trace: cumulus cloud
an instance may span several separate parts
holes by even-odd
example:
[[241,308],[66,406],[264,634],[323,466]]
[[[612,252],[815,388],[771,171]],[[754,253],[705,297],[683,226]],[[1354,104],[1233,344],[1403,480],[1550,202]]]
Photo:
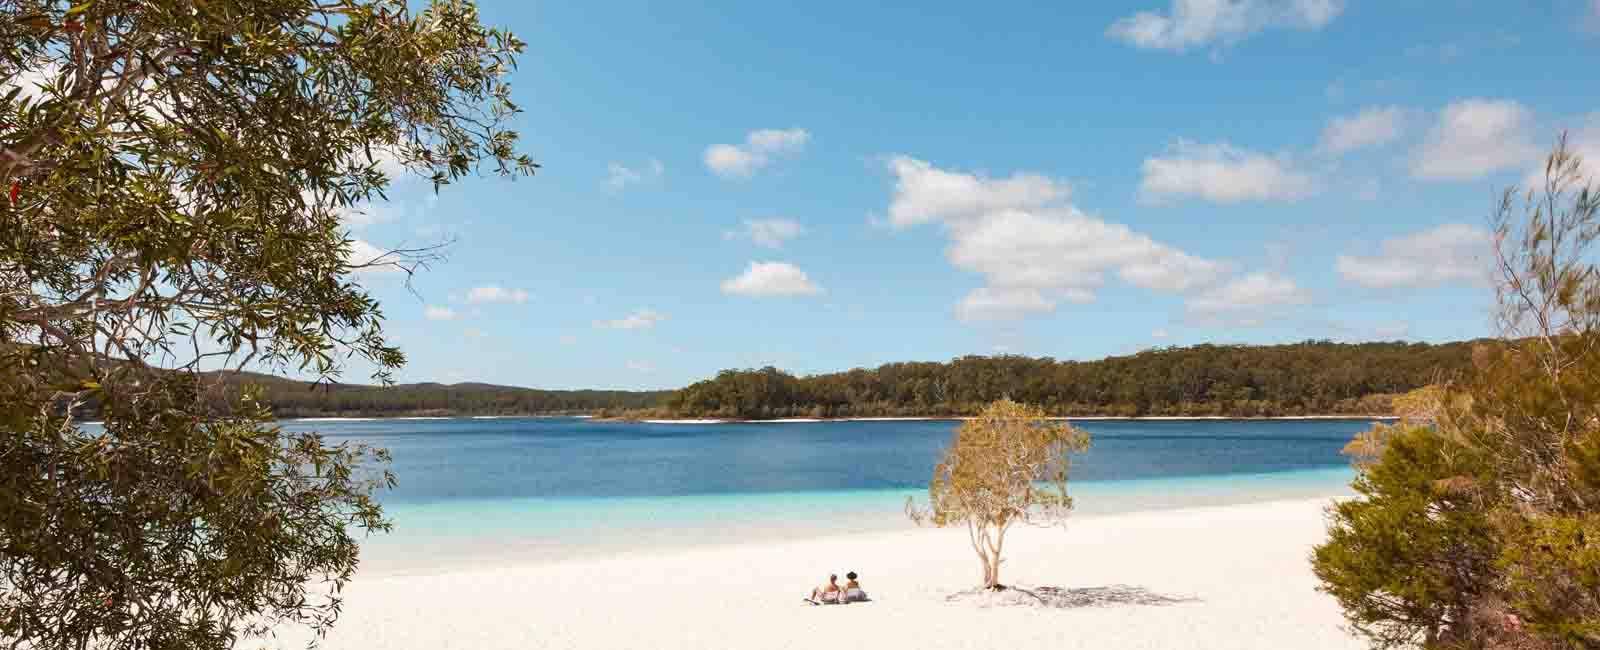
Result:
[[704,162],[710,171],[725,178],[748,178],[778,158],[797,153],[810,141],[810,135],[805,129],[794,128],[781,130],[769,129],[753,131],[748,134],[744,145],[714,144],[707,148],[704,154]]
[[529,297],[529,293],[522,289],[505,288],[497,285],[474,287],[467,293],[466,300],[469,304],[488,304],[493,303],[520,304],[526,302]]
[[1159,202],[1182,196],[1193,196],[1217,203],[1236,203],[1248,201],[1292,201],[1311,195],[1315,190],[1315,183],[1309,175],[1293,169],[1287,160],[1235,147],[1225,143],[1205,144],[1180,139],[1162,156],[1147,158],[1143,164],[1143,178],[1140,190],[1145,201]]
[[608,167],[608,174],[606,183],[612,190],[621,190],[632,185],[661,178],[664,173],[664,165],[660,160],[652,159],[640,167],[630,167],[618,162],[609,162]]
[[901,226],[938,222],[950,239],[946,257],[956,267],[979,274],[986,282],[956,304],[956,316],[965,321],[1009,320],[1053,311],[1061,302],[1083,303],[1095,300],[1095,291],[1113,278],[1144,289],[1175,293],[1194,291],[1226,275],[1226,265],[1191,255],[1121,225],[1090,216],[1065,202],[1069,192],[1065,183],[1038,175],[1019,173],[1003,179],[944,169],[906,156],[889,158],[888,169],[897,178],[888,212],[892,223]]
[[1002,288],[980,287],[969,292],[955,307],[955,312],[958,319],[968,322],[1003,320],[1013,320],[1036,314],[1053,312],[1056,306],[1056,300],[1046,298],[1040,290],[1029,288]]
[[1344,280],[1365,287],[1375,289],[1419,289],[1453,283],[1482,286],[1489,283],[1492,271],[1490,260],[1492,236],[1486,229],[1463,224],[1446,224],[1412,234],[1383,241],[1377,255],[1339,255],[1336,260],[1336,269]]
[[1384,107],[1366,107],[1355,115],[1335,118],[1325,127],[1320,140],[1319,149],[1330,154],[1340,154],[1363,148],[1379,146],[1391,142],[1399,137],[1410,112],[1402,107],[1388,106]]
[[424,315],[427,320],[438,321],[448,321],[457,319],[459,316],[455,311],[447,307],[440,306],[429,305],[425,307]]
[[1186,301],[1186,307],[1190,316],[1202,322],[1226,325],[1255,326],[1274,316],[1282,309],[1309,303],[1311,297],[1290,278],[1274,272],[1256,272],[1235,279],[1227,283],[1193,296]]
[[991,287],[1008,288],[1052,289],[1067,292],[1075,289],[1080,302],[1092,299],[1091,290],[1104,284],[1106,273],[1113,273],[1127,283],[1153,290],[1181,292],[1215,280],[1225,269],[1221,264],[1197,258],[1155,241],[1120,224],[1107,223],[1069,207],[1030,210],[1001,210],[972,223],[958,224],[947,256],[955,266],[984,275]]
[[982,175],[948,171],[936,168],[927,162],[901,155],[891,157],[887,165],[896,178],[894,197],[888,210],[890,223],[898,228],[943,220],[958,220],[976,217],[996,210],[1034,208],[1065,200],[1071,192],[1066,183],[1035,174],[1019,173],[1003,179],[992,179]]
[[1506,100],[1470,99],[1449,104],[1442,112],[1423,143],[1412,157],[1411,172],[1414,177],[1426,180],[1455,181],[1475,179],[1490,173],[1523,165],[1539,157],[1539,150],[1530,137],[1531,112],[1518,102]]
[[642,308],[620,319],[608,320],[598,320],[593,323],[595,327],[605,329],[612,329],[635,330],[650,329],[660,322],[666,320],[668,316],[647,308]]
[[724,281],[720,286],[724,294],[760,297],[808,296],[822,294],[824,290],[815,284],[804,271],[791,264],[783,262],[751,262],[744,273]]
[[1343,12],[1343,0],[1174,0],[1166,12],[1142,11],[1118,20],[1108,28],[1106,35],[1138,48],[1184,52],[1193,48],[1212,46],[1222,47],[1232,45],[1252,35],[1271,28],[1318,30],[1329,24]]
[[724,239],[747,238],[757,245],[776,249],[782,247],[785,242],[804,233],[804,227],[794,220],[783,218],[767,218],[765,219],[747,219],[743,221],[743,229],[738,231],[729,231],[724,233]]

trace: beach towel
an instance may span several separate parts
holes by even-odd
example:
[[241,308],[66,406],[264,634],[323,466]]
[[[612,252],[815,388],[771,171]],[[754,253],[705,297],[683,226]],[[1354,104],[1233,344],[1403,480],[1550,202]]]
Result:
[[814,605],[837,604],[841,603],[840,597],[843,593],[839,591],[833,592],[824,592],[819,595],[817,601],[807,597],[803,600]]

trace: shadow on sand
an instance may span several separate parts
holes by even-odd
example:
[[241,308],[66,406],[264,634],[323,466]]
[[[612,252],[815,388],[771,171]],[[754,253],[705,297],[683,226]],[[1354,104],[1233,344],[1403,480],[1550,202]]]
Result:
[[1097,587],[1063,588],[1049,586],[1035,587],[1017,585],[1009,586],[1000,591],[976,589],[953,593],[945,599],[951,602],[970,602],[983,606],[1027,606],[1058,609],[1128,605],[1163,606],[1200,601],[1192,596],[1175,596],[1158,593],[1142,587],[1121,584]]

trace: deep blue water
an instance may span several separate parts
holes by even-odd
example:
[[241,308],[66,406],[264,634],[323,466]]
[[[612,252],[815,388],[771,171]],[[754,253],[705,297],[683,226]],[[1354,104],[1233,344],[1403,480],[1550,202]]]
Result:
[[[674,424],[596,422],[579,419],[510,418],[500,419],[288,421],[287,429],[321,431],[332,441],[364,441],[390,449],[400,486],[384,498],[395,505],[461,500],[651,497],[907,489],[924,488],[940,450],[949,442],[956,421],[888,421]],[[1088,482],[1261,474],[1347,467],[1339,448],[1371,422],[1356,420],[1209,420],[1153,421],[1095,420],[1075,423],[1092,434],[1092,448],[1074,461],[1072,480]]]
[[[596,422],[575,418],[286,421],[286,429],[322,432],[330,442],[365,442],[389,448],[400,486],[382,497],[395,532],[367,540],[362,554],[374,566],[406,571],[461,560],[539,561],[653,548],[895,529],[911,526],[903,512],[907,498],[922,499],[933,466],[958,422],[908,421],[669,424]],[[1080,515],[1345,495],[1352,473],[1339,448],[1371,422],[1356,420],[1253,421],[1140,421],[1078,421],[1093,437],[1093,448],[1076,459],[1069,488]]]

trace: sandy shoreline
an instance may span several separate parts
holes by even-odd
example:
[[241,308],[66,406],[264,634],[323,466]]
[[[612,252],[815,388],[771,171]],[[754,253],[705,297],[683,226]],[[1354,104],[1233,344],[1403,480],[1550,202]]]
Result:
[[[360,576],[348,589],[343,618],[324,643],[327,648],[661,648],[665,649],[838,647],[883,649],[908,648],[1363,648],[1341,630],[1338,609],[1330,598],[1317,592],[1306,558],[1312,546],[1324,538],[1323,510],[1328,498],[1121,514],[1079,519],[1062,529],[1015,529],[1002,578],[1020,584],[1061,586],[1111,603],[1065,609],[990,607],[947,602],[945,596],[973,585],[978,568],[962,531],[925,529],[748,543],[621,555],[537,565],[479,565],[435,573]],[[858,571],[874,602],[830,607],[805,606],[799,598],[829,572]],[[296,647],[301,637],[287,630],[267,647]]]

